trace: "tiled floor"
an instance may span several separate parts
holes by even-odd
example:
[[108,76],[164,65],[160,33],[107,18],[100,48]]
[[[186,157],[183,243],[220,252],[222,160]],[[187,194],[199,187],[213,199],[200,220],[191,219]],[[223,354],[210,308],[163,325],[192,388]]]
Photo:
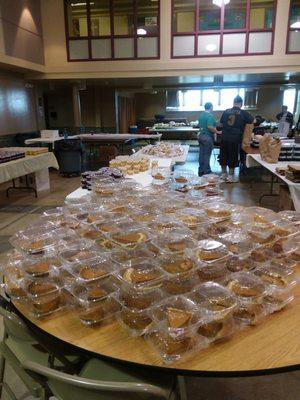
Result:
[[[257,378],[230,378],[224,379],[202,378],[187,378],[187,385],[188,399],[213,400],[300,400],[300,374],[295,372],[281,375]],[[0,185],[0,263],[2,253],[10,248],[9,239],[10,235],[25,227],[29,223],[39,218],[45,209],[63,204],[66,195],[77,188],[80,183],[80,178],[62,178],[54,171],[51,175],[51,192],[45,196],[37,199],[31,194],[17,193],[12,194],[10,198],[6,199],[4,191],[7,185]],[[245,205],[256,205],[261,194],[267,190],[267,184],[263,182],[257,183],[241,183],[230,185],[224,185],[225,195],[228,201]],[[6,381],[10,383],[17,395],[18,399],[25,399],[27,390],[8,366],[5,376]],[[197,173],[198,165],[198,154],[196,150],[192,149],[189,154],[186,164],[176,168],[191,169]],[[221,172],[215,156],[212,156],[211,163],[214,172]],[[276,209],[276,199],[272,198],[272,202],[265,202],[265,206]],[[3,393],[2,400],[7,398]]]

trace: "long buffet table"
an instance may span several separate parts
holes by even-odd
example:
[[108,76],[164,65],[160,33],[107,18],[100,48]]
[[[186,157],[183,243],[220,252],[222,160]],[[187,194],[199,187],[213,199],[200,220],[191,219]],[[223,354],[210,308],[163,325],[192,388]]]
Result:
[[35,175],[35,188],[37,193],[48,190],[50,189],[49,170],[50,167],[57,169],[59,168],[56,158],[53,153],[49,152],[48,153],[38,154],[40,155],[29,156],[0,164],[0,184],[18,178],[34,173]]
[[300,183],[295,183],[289,180],[283,176],[276,172],[276,167],[281,167],[286,168],[288,164],[300,164],[300,162],[293,161],[287,162],[268,163],[262,160],[260,154],[247,154],[246,163],[247,168],[261,166],[268,170],[272,175],[277,177],[283,182],[288,185],[295,209],[295,210],[300,212]]

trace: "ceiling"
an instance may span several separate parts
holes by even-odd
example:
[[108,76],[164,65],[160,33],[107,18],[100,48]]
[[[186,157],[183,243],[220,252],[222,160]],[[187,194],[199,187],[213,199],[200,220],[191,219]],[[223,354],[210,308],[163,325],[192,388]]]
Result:
[[111,88],[122,90],[145,90],[160,89],[183,88],[189,88],[223,86],[267,86],[293,84],[300,84],[300,73],[274,73],[272,74],[235,74],[203,76],[187,76],[136,78],[95,79],[77,80],[51,81],[43,82],[51,91],[55,88],[69,86],[77,82],[80,86],[95,86]]

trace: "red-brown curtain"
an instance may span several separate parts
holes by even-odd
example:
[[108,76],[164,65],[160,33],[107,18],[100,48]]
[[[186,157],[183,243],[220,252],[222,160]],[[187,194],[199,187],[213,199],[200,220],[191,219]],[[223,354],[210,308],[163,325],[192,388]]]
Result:
[[135,99],[126,97],[119,97],[118,103],[119,109],[119,128],[120,132],[118,133],[128,133],[129,131],[129,126],[135,124],[136,122],[136,114]]

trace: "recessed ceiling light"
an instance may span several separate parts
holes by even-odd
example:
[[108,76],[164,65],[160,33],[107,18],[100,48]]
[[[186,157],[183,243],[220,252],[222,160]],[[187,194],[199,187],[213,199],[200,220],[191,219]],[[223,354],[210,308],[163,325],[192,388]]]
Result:
[[222,7],[223,4],[226,5],[231,1],[229,0],[213,0],[213,4],[218,5],[216,6]]
[[137,30],[137,34],[140,35],[146,35],[147,33],[147,31],[146,30],[142,28],[138,28]]
[[205,48],[206,48],[207,51],[212,52],[216,50],[217,49],[217,45],[212,43],[208,44],[207,44]]

